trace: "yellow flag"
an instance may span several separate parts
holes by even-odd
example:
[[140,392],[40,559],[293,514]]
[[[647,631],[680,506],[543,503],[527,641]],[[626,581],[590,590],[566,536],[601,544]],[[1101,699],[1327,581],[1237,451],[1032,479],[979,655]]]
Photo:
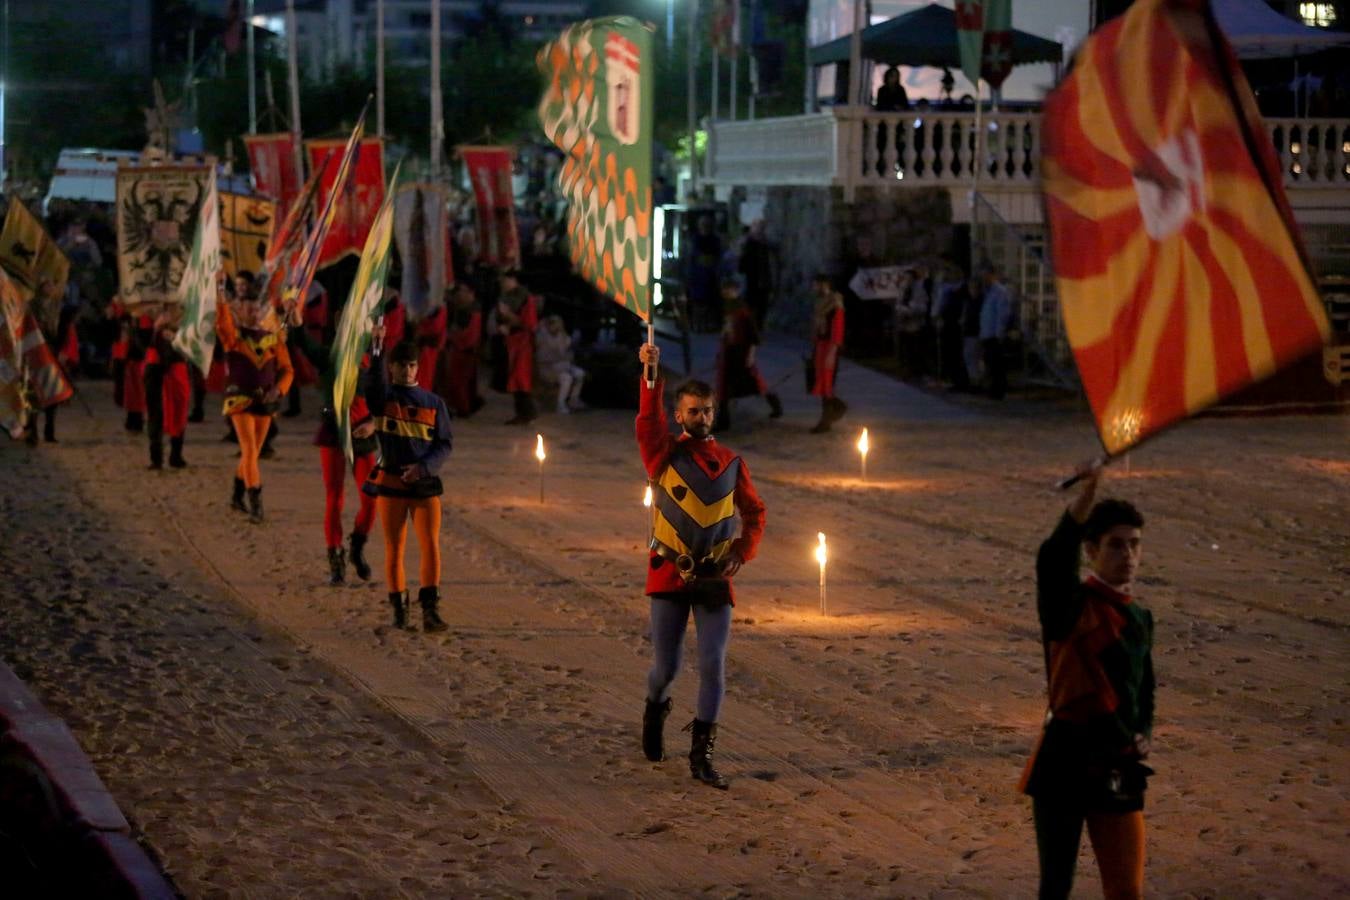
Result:
[[53,295],[63,294],[69,277],[69,261],[47,233],[38,219],[33,216],[21,201],[11,200],[0,237],[0,263],[15,282],[24,300],[30,300],[43,280],[53,283]]

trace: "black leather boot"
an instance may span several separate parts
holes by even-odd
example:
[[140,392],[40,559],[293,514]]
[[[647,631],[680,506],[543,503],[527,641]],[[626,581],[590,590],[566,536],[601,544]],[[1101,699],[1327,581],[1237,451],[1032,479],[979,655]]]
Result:
[[247,489],[249,512],[249,521],[255,524],[260,523],[264,521],[264,515],[263,506],[261,498],[262,490],[261,486]]
[[340,585],[345,583],[345,574],[346,564],[344,550],[340,547],[328,548],[328,558],[330,569],[330,585]]
[[439,593],[437,587],[421,587],[419,590],[418,599],[422,612],[423,630],[427,632],[438,632],[446,630],[448,626],[439,616],[438,611]]
[[829,398],[822,398],[822,405],[820,418],[816,425],[809,430],[810,433],[815,434],[828,432],[834,420],[830,413],[831,407]]
[[148,468],[151,470],[159,470],[163,468],[163,446],[161,441],[157,440],[152,440],[149,444],[149,450],[150,460]]
[[144,418],[142,413],[138,412],[127,412],[125,420],[125,430],[134,433],[142,433],[144,426]]
[[233,510],[241,512],[249,512],[244,502],[245,492],[245,483],[241,478],[235,477],[233,481],[233,488],[230,507]]
[[57,439],[55,435],[55,406],[44,409],[44,423],[43,440],[47,443],[56,443]]
[[781,418],[784,412],[780,397],[776,393],[770,392],[764,395],[770,409],[769,419],[774,419]]
[[644,754],[649,761],[658,762],[665,760],[663,733],[665,721],[670,713],[673,702],[670,697],[663,702],[646,701],[643,717],[642,743]]
[[168,465],[173,468],[184,468],[188,465],[183,456],[183,451],[184,437],[170,437],[170,452],[168,460]]
[[842,418],[847,411],[848,405],[843,400],[836,397],[831,397],[826,401],[828,413],[832,423]]
[[714,768],[713,760],[717,728],[716,724],[695,719],[684,729],[692,732],[692,744],[689,756],[691,773],[694,778],[710,786],[725,790],[729,787],[728,781]]
[[524,391],[513,392],[513,399],[515,415],[504,424],[511,425],[525,425],[537,418],[537,411],[532,394]]
[[364,556],[364,548],[368,538],[366,534],[354,532],[350,536],[350,544],[349,559],[354,568],[357,575],[362,581],[370,579],[372,572],[371,568]]
[[395,628],[404,629],[408,628],[407,617],[408,595],[406,591],[400,592],[390,592],[388,596],[391,605],[393,609],[394,618],[393,623]]

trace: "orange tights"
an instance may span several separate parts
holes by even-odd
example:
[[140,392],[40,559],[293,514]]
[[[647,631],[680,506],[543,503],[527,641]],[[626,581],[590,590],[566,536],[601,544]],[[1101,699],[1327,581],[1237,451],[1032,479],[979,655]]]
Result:
[[407,590],[404,560],[408,520],[411,519],[417,537],[420,559],[419,577],[421,587],[436,587],[440,579],[439,529],[441,517],[440,497],[412,498],[378,496],[377,509],[385,537],[385,572],[389,592],[396,593]]
[[236,413],[230,416],[230,421],[236,434],[240,451],[240,456],[236,474],[248,488],[261,487],[261,478],[259,466],[259,456],[263,442],[271,424],[271,417],[246,413]]

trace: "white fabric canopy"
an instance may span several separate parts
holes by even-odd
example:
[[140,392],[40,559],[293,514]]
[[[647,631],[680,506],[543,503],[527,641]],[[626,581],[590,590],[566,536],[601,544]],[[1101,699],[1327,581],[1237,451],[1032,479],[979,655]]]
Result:
[[1239,58],[1244,59],[1288,58],[1316,52],[1340,45],[1350,44],[1350,33],[1338,32],[1308,26],[1279,14],[1260,0],[1212,0],[1211,4],[1218,23]]

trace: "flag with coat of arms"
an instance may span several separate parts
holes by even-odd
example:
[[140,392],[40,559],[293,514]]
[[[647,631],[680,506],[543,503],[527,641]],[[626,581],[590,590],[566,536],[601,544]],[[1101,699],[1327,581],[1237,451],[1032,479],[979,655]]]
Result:
[[652,224],[651,172],[655,63],[652,52],[652,29],[632,17],[597,18],[573,24],[538,52],[537,63],[547,82],[538,109],[544,132],[565,155],[558,177],[561,192],[568,202],[567,229],[569,253],[574,269],[604,293],[646,321],[650,315],[652,256]]
[[1012,69],[1012,45],[1011,0],[957,0],[955,7],[958,47],[963,73],[973,86],[982,78],[995,90],[1001,85]]

